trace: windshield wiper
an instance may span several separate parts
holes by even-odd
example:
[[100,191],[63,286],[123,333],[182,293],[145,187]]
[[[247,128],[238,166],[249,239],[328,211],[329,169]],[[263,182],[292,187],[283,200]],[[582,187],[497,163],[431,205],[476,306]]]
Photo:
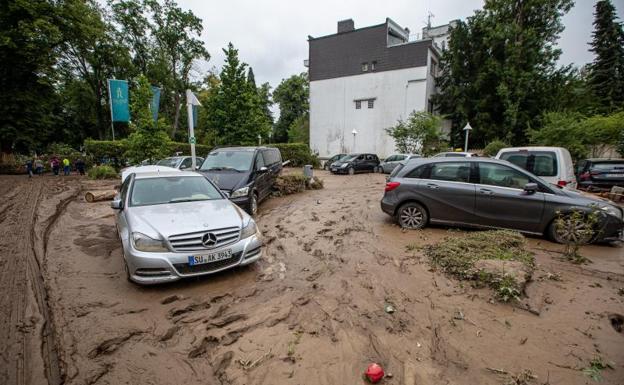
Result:
[[217,171],[228,170],[232,170],[238,172],[243,172],[235,168],[225,166],[221,166],[219,167],[212,167],[204,170],[207,171]]
[[210,200],[207,198],[176,198],[169,200],[168,204],[169,203],[173,203],[190,202],[199,201]]

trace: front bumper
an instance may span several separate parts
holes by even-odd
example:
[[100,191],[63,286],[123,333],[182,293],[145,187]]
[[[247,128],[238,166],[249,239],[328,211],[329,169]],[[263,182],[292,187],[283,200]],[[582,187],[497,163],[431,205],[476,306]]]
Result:
[[[177,281],[183,278],[212,274],[238,266],[249,265],[262,257],[262,241],[261,236],[258,232],[250,237],[239,240],[234,243],[215,249],[191,252],[168,252],[158,253],[137,251],[131,244],[124,244],[124,255],[128,267],[130,279],[136,283],[146,285]],[[188,265],[188,256],[220,252],[231,248],[232,256],[225,260],[192,266]]]
[[343,167],[345,168],[338,167],[340,168],[332,167],[331,166],[330,170],[332,173],[337,174],[347,174],[348,172],[349,167]]
[[596,240],[601,241],[624,241],[624,221],[621,220],[613,216],[606,216],[605,220],[602,222],[600,227],[598,231],[598,235]]
[[250,206],[249,208],[250,203],[250,199],[248,195],[246,196],[238,197],[234,198],[230,198],[230,202],[231,201],[244,210],[248,212],[249,212]]

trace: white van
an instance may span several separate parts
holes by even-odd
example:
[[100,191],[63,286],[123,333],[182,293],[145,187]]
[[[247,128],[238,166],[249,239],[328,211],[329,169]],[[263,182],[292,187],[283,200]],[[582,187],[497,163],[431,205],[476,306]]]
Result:
[[572,158],[568,150],[560,147],[515,147],[501,149],[496,156],[496,159],[506,160],[528,171],[550,183],[564,187],[574,188],[575,189],[577,185]]

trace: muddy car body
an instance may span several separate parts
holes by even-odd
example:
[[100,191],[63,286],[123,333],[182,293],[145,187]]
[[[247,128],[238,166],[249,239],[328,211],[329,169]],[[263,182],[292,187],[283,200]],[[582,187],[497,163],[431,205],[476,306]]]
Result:
[[395,218],[402,227],[421,228],[430,223],[486,228],[506,228],[533,234],[546,235],[558,242],[565,241],[555,227],[555,219],[561,216],[566,219],[576,210],[586,213],[596,212],[598,217],[595,240],[613,240],[622,239],[623,219],[623,210],[612,202],[583,195],[576,191],[552,185],[510,162],[492,159],[471,157],[467,158],[435,158],[413,159],[397,168],[388,180],[385,193],[381,203],[382,210]]
[[261,239],[255,223],[251,217],[233,203],[210,181],[204,176],[194,172],[165,172],[132,174],[124,181],[120,193],[110,205],[116,212],[116,227],[121,240],[125,267],[129,279],[135,283],[152,284],[174,281],[187,277],[209,274],[237,266],[253,263],[261,257]]

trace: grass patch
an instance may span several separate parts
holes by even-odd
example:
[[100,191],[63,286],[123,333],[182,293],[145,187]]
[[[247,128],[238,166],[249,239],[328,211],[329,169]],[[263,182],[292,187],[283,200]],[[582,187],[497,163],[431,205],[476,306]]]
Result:
[[91,179],[114,179],[118,177],[117,171],[113,167],[106,165],[99,166],[95,166],[88,170],[88,177]]
[[525,237],[518,232],[505,230],[495,230],[453,235],[445,238],[443,242],[425,247],[425,253],[429,259],[431,264],[445,272],[461,280],[472,280],[476,286],[487,286],[495,289],[498,299],[505,302],[519,298],[524,289],[525,282],[529,279],[534,267],[534,255],[525,249]]
[[582,369],[583,373],[594,381],[599,382],[603,379],[601,373],[604,369],[610,368],[608,369],[614,369],[614,364],[610,362],[606,362],[600,357],[596,357],[590,361],[588,367]]

